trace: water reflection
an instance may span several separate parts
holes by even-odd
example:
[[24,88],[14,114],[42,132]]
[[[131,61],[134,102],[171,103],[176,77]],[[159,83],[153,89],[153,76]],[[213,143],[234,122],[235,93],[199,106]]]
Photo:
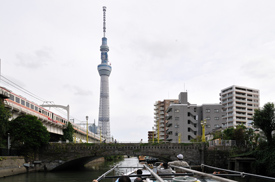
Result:
[[[143,165],[138,163],[138,158],[132,157],[130,158],[125,158],[124,160],[116,162],[101,162],[97,163],[89,164],[84,167],[77,170],[72,171],[52,172],[43,172],[24,174],[4,178],[0,178],[0,182],[92,182],[92,180],[97,178],[107,171],[112,167],[117,164],[121,167],[142,167]],[[109,174],[115,176],[125,174],[136,169],[137,168],[118,168],[113,172]],[[244,182],[248,181],[251,182],[271,182],[271,180],[266,180],[254,178],[246,179],[248,178],[236,178],[233,180]],[[117,179],[105,179],[101,182],[113,182]],[[203,182],[212,182],[216,180],[204,179],[199,179]]]

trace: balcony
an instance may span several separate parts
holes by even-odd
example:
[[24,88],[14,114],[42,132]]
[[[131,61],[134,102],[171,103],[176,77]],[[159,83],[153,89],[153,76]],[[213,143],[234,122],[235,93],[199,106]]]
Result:
[[170,123],[169,121],[167,124],[166,122],[166,127],[171,127],[172,125],[171,121]]
[[228,117],[227,122],[233,121],[233,118],[229,118]]
[[247,121],[245,117],[243,118],[237,117],[236,120],[236,122],[246,122]]
[[166,115],[166,120],[171,120],[172,118],[172,116],[168,115],[167,117]]
[[228,122],[227,126],[229,127],[233,127],[233,125],[234,127],[233,122]]

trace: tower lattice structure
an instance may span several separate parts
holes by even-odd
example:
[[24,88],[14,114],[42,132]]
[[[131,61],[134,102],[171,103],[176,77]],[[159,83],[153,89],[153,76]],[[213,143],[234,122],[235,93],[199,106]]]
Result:
[[98,71],[101,79],[100,86],[100,97],[99,112],[98,125],[100,129],[101,133],[104,138],[106,138],[106,141],[109,142],[111,141],[110,132],[110,122],[109,109],[110,111],[109,102],[109,77],[112,70],[112,68],[108,60],[108,54],[109,48],[107,44],[107,38],[105,37],[106,29],[106,8],[104,5],[103,10],[103,32],[102,45],[100,46],[101,56],[101,64],[98,65]]

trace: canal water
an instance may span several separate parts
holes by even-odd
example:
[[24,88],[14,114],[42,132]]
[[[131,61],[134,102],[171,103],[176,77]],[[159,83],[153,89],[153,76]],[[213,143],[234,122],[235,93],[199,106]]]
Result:
[[[139,163],[137,158],[131,157],[133,158],[125,158],[124,160],[115,162],[101,162],[86,165],[85,167],[78,170],[71,171],[49,172],[33,172],[25,174],[21,174],[4,178],[0,178],[0,182],[92,182],[93,179],[96,179],[111,168],[112,167],[117,164],[120,166],[125,167],[134,167],[143,166]],[[110,175],[121,175],[135,169],[122,168],[118,168],[115,172],[110,173]],[[111,182],[117,180],[115,179],[104,179],[104,182]]]
[[[93,179],[96,179],[112,167],[117,164],[122,167],[135,167],[142,166],[138,161],[138,159],[134,157],[130,158],[125,158],[121,161],[115,162],[100,162],[95,164],[89,165],[89,164],[82,168],[78,170],[71,171],[51,172],[35,172],[26,174],[22,174],[8,177],[4,178],[0,178],[0,182],[92,182]],[[246,179],[248,178],[235,178],[234,180],[242,182],[271,182],[271,180],[267,180],[254,178]],[[119,168],[109,174],[110,175],[121,175],[129,172],[134,170],[134,168]],[[105,179],[101,182],[113,182],[117,179]],[[201,179],[202,182],[214,182],[214,180],[205,179]]]

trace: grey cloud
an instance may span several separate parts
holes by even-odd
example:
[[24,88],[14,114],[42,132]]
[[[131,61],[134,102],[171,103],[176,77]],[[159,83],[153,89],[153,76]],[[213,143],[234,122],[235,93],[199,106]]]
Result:
[[63,86],[63,87],[70,91],[74,93],[74,95],[85,96],[93,95],[93,92],[89,90],[83,89],[77,86],[67,85],[69,84]]
[[29,68],[34,69],[32,68],[37,68],[42,67],[49,64],[49,63],[53,62],[53,51],[49,48],[43,47],[45,48],[43,48],[36,50],[32,53],[18,53],[17,52],[16,57],[18,60],[18,64],[16,65]]

